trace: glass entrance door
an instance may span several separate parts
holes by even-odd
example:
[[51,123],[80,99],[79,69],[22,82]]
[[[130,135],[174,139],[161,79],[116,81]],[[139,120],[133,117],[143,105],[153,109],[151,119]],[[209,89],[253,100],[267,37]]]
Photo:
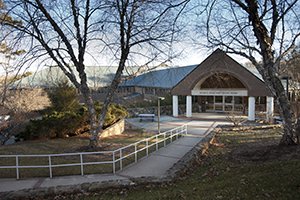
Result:
[[230,112],[228,111],[233,111],[234,109],[234,97],[232,96],[225,96],[224,99],[225,97],[224,106],[224,110],[222,111]]
[[[237,111],[241,111],[243,106],[242,101],[243,98],[239,96],[205,96],[205,101],[206,110],[209,112],[224,112]],[[201,100],[202,103],[204,100]],[[199,104],[201,105],[200,102]]]
[[214,96],[214,111],[217,112],[223,112],[224,110],[224,100],[223,96]]
[[233,111],[234,109],[234,96],[214,96],[214,111],[217,112],[226,112]]

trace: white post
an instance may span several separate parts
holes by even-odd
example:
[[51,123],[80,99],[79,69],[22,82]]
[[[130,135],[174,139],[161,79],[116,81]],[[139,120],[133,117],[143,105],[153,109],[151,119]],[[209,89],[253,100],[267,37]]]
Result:
[[80,157],[81,171],[81,175],[83,176],[84,175],[83,162],[83,157],[82,153],[80,153]]
[[266,104],[267,102],[266,109],[266,118],[268,122],[272,122],[274,110],[274,97],[266,97]]
[[176,117],[178,116],[178,96],[177,95],[173,95],[172,101],[173,109],[173,116]]
[[248,97],[248,120],[250,121],[254,121],[255,119],[255,97]]
[[113,174],[117,173],[116,172],[115,161],[115,151],[113,151]]
[[17,155],[16,158],[16,178],[19,179],[19,159]]
[[192,117],[192,97],[190,96],[186,96],[186,117]]
[[148,142],[149,144],[148,139],[146,139],[146,153],[147,157],[149,153],[148,147],[149,149],[149,145]]
[[51,157],[49,154],[48,158],[49,164],[49,173],[51,179],[52,177],[52,166]]
[[120,170],[122,170],[122,158],[123,160],[122,153],[122,149],[120,149]]
[[156,135],[156,151],[158,151],[158,135]]
[[138,159],[137,154],[137,143],[135,143],[135,161],[136,163]]

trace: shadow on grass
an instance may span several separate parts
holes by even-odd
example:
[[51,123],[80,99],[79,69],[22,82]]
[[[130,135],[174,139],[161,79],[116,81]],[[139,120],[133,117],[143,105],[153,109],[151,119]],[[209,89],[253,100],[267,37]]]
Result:
[[213,200],[218,199],[244,199],[248,200],[259,199],[285,199],[289,200],[300,199],[300,146],[286,147],[279,147],[278,144],[281,137],[281,129],[270,130],[262,130],[239,132],[222,132],[216,135],[216,139],[206,155],[200,155],[200,159],[191,166],[189,171],[178,178],[175,182],[158,184],[151,184],[129,189],[101,192],[86,195],[72,196],[68,196],[67,199],[141,199],[145,200],[152,199],[209,199]]

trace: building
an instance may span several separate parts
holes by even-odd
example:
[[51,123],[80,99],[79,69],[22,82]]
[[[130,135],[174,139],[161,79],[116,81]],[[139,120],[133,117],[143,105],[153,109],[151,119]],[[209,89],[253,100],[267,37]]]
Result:
[[131,87],[131,92],[148,93],[157,94],[159,89],[163,89],[167,92],[171,92],[173,103],[173,116],[178,116],[178,96],[185,97],[186,101],[186,117],[192,117],[192,108],[196,105],[200,107],[199,112],[204,112],[208,111],[215,112],[220,112],[239,111],[248,113],[248,120],[255,120],[255,110],[265,111],[268,121],[272,117],[274,110],[274,98],[270,91],[266,86],[256,68],[252,67],[244,67],[221,50],[217,49],[200,64],[198,65],[160,70],[141,75],[132,80],[125,82],[120,86],[124,88]]
[[192,65],[190,66],[178,67],[174,67],[163,69],[151,71],[140,75],[132,79],[123,81],[119,87],[119,92],[125,95],[129,92],[133,93],[137,93],[145,95],[163,96],[170,93],[172,88],[177,84],[188,74],[193,70],[194,70],[197,65]]
[[[173,67],[151,71],[137,76],[129,80],[125,79],[131,75],[123,75],[124,80],[120,85],[117,91],[119,98],[138,95],[145,96],[149,95],[154,97],[167,95],[172,95],[173,111],[173,116],[178,116],[179,103],[179,99],[184,100],[185,108],[183,112],[188,117],[192,117],[192,109],[202,112],[223,112],[238,111],[248,115],[248,120],[255,120],[255,112],[260,111],[266,114],[267,121],[273,116],[274,108],[274,99],[272,94],[265,84],[261,76],[255,67],[243,66],[233,59],[220,49],[217,49],[202,62],[198,65],[194,65],[181,67]],[[107,68],[99,67],[87,67],[88,84],[94,90],[94,96],[97,100],[101,100],[100,97],[105,97],[107,86],[111,83],[116,67]],[[30,83],[36,86],[43,86],[45,76],[48,79],[52,77],[59,77],[57,68],[53,68],[52,75],[49,75],[49,70],[45,73],[40,72],[35,76],[40,78],[27,77],[21,82],[29,84]]]
[[[244,109],[248,111],[248,120],[252,121],[255,120],[255,106],[256,99],[265,98],[266,106],[266,116],[268,121],[273,116],[274,108],[274,99],[272,94],[258,74],[251,71],[241,65],[222,51],[218,49],[214,52],[200,64],[191,72],[180,81],[177,85],[172,88],[171,92],[173,96],[173,115],[178,116],[178,95],[186,96],[186,117],[192,117],[192,97],[197,97],[198,101],[200,98],[201,105],[204,106],[213,111],[231,111]],[[246,109],[244,104],[248,105]]]

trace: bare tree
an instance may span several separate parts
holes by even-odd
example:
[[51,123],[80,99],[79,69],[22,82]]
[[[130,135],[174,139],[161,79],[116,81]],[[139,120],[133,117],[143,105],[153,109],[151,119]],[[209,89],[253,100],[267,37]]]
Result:
[[5,6],[2,0],[0,0],[0,23],[1,27],[0,42],[0,93],[0,106],[3,106],[6,99],[9,86],[15,81],[20,78],[18,71],[19,73],[20,69],[21,68],[13,63],[16,59],[20,55],[24,54],[24,50],[16,50],[16,45],[12,43],[11,42],[8,38],[7,36],[7,32],[8,30],[3,29],[2,25],[6,23],[15,24],[13,25],[18,26],[20,23],[5,12]]
[[[11,23],[5,23],[23,37],[23,41],[25,41],[29,44],[31,56],[38,57],[37,61],[50,57],[55,63],[64,73],[73,84],[81,93],[88,108],[91,131],[90,146],[94,147],[98,145],[98,133],[101,134],[105,116],[109,105],[116,89],[121,80],[122,73],[129,60],[143,59],[146,63],[155,61],[159,58],[165,58],[169,56],[166,52],[174,38],[176,32],[178,28],[175,23],[176,19],[182,8],[186,5],[186,1],[181,0],[167,0],[163,1],[159,0],[150,1],[138,0],[108,0],[104,1],[88,0],[54,0],[50,1],[36,0],[10,0],[5,2],[7,9],[7,14],[22,22],[22,26],[17,26]],[[118,68],[108,91],[100,116],[96,116],[94,105],[90,89],[87,83],[87,75],[85,69],[85,63],[86,55],[92,49],[96,50],[97,54],[96,56],[102,59],[109,55],[113,55],[118,64]]]
[[20,73],[21,67],[12,63],[16,58],[16,57],[20,56],[25,53],[24,50],[15,50],[15,51],[9,47],[8,47],[6,43],[2,43],[1,45],[0,43],[0,53],[1,59],[0,64],[0,68],[3,72],[3,75],[1,79],[0,77],[0,106],[4,106],[5,102],[7,98],[9,87],[18,80],[31,74],[30,72],[24,73]]
[[204,5],[206,9],[206,19],[199,28],[205,28],[205,35],[208,40],[207,47],[220,47],[229,53],[237,54],[250,60],[262,76],[266,84],[275,97],[282,117],[284,122],[284,133],[282,138],[280,144],[294,144],[294,137],[292,116],[290,104],[283,86],[278,75],[278,71],[281,60],[294,48],[300,34],[299,9],[299,2],[296,0],[265,0],[261,1],[245,0],[234,0],[230,1],[218,0],[209,1]]

